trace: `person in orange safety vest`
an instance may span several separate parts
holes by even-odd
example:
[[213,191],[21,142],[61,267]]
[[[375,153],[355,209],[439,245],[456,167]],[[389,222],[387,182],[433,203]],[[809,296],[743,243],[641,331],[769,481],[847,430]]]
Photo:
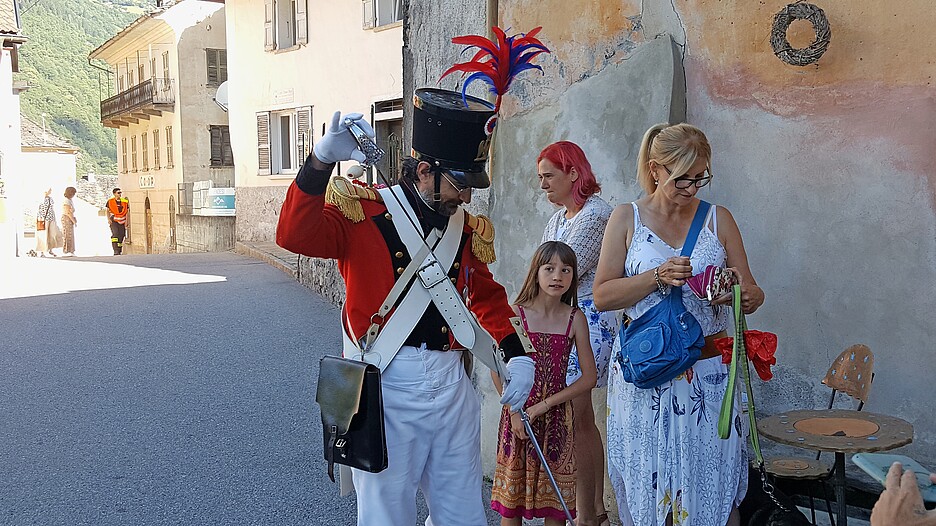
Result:
[[114,255],[122,255],[123,243],[126,234],[126,227],[128,218],[129,206],[129,201],[123,197],[120,188],[113,188],[113,197],[107,201],[107,217],[111,232],[111,241]]

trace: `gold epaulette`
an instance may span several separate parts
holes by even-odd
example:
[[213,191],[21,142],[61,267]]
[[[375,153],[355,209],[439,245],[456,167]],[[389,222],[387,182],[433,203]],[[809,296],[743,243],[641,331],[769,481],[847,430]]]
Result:
[[475,216],[466,212],[466,220],[467,224],[472,231],[471,249],[474,255],[481,261],[486,264],[492,263],[497,260],[494,248],[494,240],[495,234],[493,225],[491,221],[488,217],[483,215]]
[[378,192],[370,187],[359,185],[340,175],[336,175],[330,180],[326,190],[325,197],[326,203],[334,205],[349,220],[355,223],[362,222],[365,218],[361,199],[383,202]]

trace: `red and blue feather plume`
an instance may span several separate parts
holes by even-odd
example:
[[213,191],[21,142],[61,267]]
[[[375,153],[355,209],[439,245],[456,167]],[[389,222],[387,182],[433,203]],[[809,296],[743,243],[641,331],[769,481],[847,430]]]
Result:
[[522,33],[508,37],[501,28],[495,26],[492,29],[497,39],[496,43],[487,38],[476,35],[469,35],[452,38],[454,44],[467,45],[466,51],[472,48],[479,48],[471,61],[455,64],[441,75],[440,80],[451,73],[460,72],[468,76],[462,87],[463,100],[467,107],[466,88],[478,79],[488,84],[492,93],[496,94],[495,111],[499,110],[502,97],[507,91],[516,76],[524,71],[532,69],[543,71],[541,67],[532,63],[533,59],[540,54],[551,52],[535,37],[543,27],[537,27],[525,34]]

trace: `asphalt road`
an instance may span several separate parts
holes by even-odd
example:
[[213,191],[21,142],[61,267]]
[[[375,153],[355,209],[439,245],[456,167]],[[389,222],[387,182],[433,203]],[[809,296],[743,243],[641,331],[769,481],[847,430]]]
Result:
[[[319,357],[339,350],[338,311],[285,274],[258,261],[230,253],[77,258],[17,258],[0,260],[0,501],[0,525],[354,525],[356,513],[353,497],[342,498],[325,473],[318,408],[313,400]],[[489,512],[490,524],[498,524],[496,514]]]

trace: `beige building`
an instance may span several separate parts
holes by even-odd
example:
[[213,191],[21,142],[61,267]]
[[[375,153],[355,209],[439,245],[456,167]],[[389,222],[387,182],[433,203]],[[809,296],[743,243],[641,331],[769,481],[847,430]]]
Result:
[[316,139],[321,136],[334,111],[361,112],[376,123],[380,143],[390,152],[383,167],[384,172],[393,171],[399,158],[402,129],[402,9],[400,0],[370,0],[363,2],[314,2],[306,0],[228,0],[225,5],[230,69],[229,73],[228,104],[238,203],[237,239],[247,241],[273,241],[279,210],[287,189]]
[[227,79],[227,58],[225,46],[225,17],[223,1],[180,0],[172,4],[160,5],[153,11],[139,18],[91,53],[90,58],[105,61],[110,67],[116,94],[100,103],[102,124],[117,130],[119,185],[130,202],[130,218],[125,253],[154,253],[228,250],[233,247],[234,233],[233,201],[234,163],[229,134],[227,114],[214,102],[217,87]]

